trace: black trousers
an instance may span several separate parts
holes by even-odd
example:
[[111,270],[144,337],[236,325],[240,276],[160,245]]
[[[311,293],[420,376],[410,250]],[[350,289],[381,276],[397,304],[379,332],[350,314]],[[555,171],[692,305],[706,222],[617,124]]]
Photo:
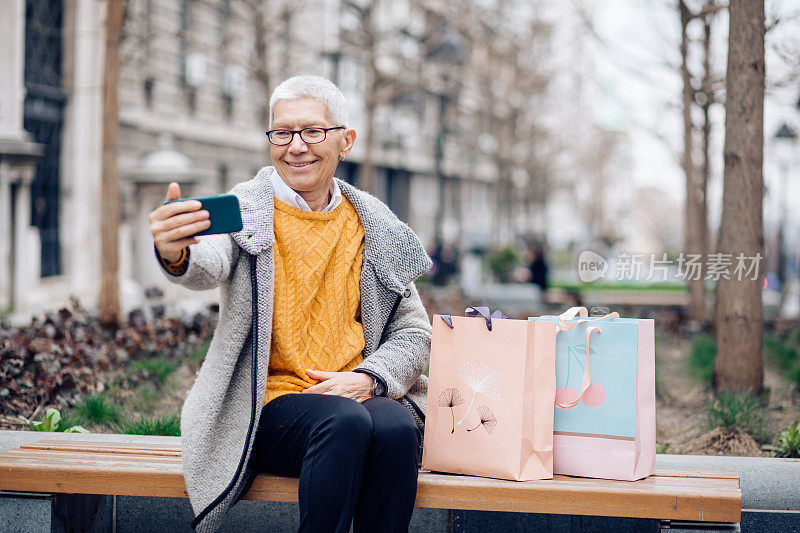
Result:
[[417,456],[421,435],[410,413],[396,401],[385,397],[374,397],[360,403],[348,398],[331,395],[309,394],[286,394],[273,400],[262,408],[251,464],[256,471],[278,475],[299,477],[300,532],[348,532],[352,521],[354,533],[378,531],[385,532],[407,532],[416,496],[418,467]]

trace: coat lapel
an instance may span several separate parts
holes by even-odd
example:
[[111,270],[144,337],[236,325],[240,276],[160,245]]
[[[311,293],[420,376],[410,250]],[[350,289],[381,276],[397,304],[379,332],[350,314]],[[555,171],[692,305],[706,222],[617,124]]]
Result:
[[243,225],[242,230],[232,234],[233,239],[246,251],[253,255],[257,255],[266,248],[271,247],[274,242],[273,220],[274,216],[274,205],[271,175],[275,168],[270,166],[262,168],[252,180],[238,184],[231,190],[231,194],[236,195],[239,201]]
[[386,204],[374,197],[342,181],[337,179],[343,195],[352,203],[364,228],[365,237],[364,262],[369,264],[374,268],[375,274],[382,284],[396,294],[402,294],[409,283],[430,268],[432,263],[419,239],[409,227],[398,219]]
[[431,262],[418,238],[408,226],[401,222],[387,206],[372,196],[361,191],[341,180],[337,180],[343,194],[355,208],[364,229],[365,238],[364,257],[360,282],[362,324],[365,337],[365,357],[369,356],[378,348],[384,328],[398,298],[404,295],[407,285],[430,267]]

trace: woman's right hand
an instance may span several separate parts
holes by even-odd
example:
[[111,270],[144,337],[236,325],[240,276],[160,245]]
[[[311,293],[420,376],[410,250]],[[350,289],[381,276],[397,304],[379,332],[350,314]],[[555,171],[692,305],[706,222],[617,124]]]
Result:
[[[182,250],[192,244],[199,242],[199,238],[194,237],[195,234],[210,227],[209,212],[201,209],[203,204],[196,200],[190,200],[161,205],[150,213],[149,217],[151,233],[154,239],[155,246],[162,258],[169,262],[175,262],[180,259]],[[177,183],[173,182],[169,184],[166,201],[180,199],[180,188]]]

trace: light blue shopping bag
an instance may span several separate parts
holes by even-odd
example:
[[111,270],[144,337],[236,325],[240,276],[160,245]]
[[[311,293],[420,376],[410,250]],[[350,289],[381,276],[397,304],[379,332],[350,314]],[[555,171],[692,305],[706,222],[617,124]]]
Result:
[[588,317],[585,308],[574,308],[558,316],[531,317],[530,320],[558,322],[556,342],[556,401],[554,417],[554,473],[616,479],[639,479],[653,473],[655,462],[655,429],[654,332],[652,320],[621,318],[615,313],[601,317]]

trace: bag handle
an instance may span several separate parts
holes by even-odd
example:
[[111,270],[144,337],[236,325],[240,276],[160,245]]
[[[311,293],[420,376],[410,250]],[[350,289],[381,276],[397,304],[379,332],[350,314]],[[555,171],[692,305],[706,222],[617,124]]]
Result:
[[599,328],[595,326],[590,326],[586,328],[585,335],[585,345],[586,361],[583,374],[580,393],[576,399],[570,402],[561,403],[556,401],[555,405],[560,408],[565,409],[571,409],[580,403],[584,394],[590,385],[591,383],[591,377],[589,351],[590,336],[594,332],[601,335],[601,332]]
[[[578,306],[569,309],[557,316],[558,326],[558,331],[569,331],[579,324],[587,322],[592,322],[612,318],[620,318],[619,313],[617,312],[612,312],[602,316],[589,318],[586,307]],[[581,317],[580,319],[574,322],[567,322],[573,319],[577,316]]]
[[[492,332],[492,319],[507,319],[508,317],[499,309],[490,314],[489,311],[490,311],[489,307],[483,306],[472,306],[465,309],[465,317],[473,317],[482,316],[486,322],[487,329]],[[449,315],[440,315],[441,318],[449,328],[454,329],[451,316]]]

